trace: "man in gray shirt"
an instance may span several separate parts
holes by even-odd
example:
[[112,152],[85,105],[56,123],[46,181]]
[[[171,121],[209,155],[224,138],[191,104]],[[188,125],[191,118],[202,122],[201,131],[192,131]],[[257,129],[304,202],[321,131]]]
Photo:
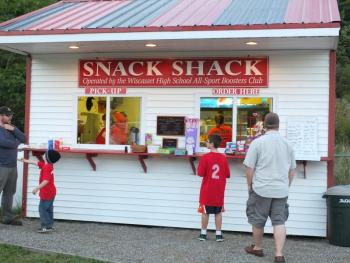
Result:
[[17,128],[11,124],[13,113],[10,108],[5,106],[1,106],[0,109],[0,194],[2,191],[2,197],[1,204],[3,216],[2,222],[5,224],[18,225],[22,225],[22,222],[14,218],[12,214],[13,197],[16,191],[17,177],[17,151],[18,145],[25,142],[25,135]]
[[264,125],[266,133],[252,142],[250,146],[244,162],[246,169],[246,173],[249,195],[246,212],[248,218],[248,222],[252,225],[253,237],[255,244],[249,246],[245,248],[246,252],[260,257],[264,256],[262,245],[264,231],[264,227],[268,217],[270,217],[273,228],[275,244],[275,262],[286,262],[282,252],[286,237],[285,221],[287,220],[289,214],[287,201],[289,189],[295,172],[296,164],[294,152],[292,147],[285,138],[280,135],[278,131],[279,127],[279,116],[275,113],[270,113],[265,116]]

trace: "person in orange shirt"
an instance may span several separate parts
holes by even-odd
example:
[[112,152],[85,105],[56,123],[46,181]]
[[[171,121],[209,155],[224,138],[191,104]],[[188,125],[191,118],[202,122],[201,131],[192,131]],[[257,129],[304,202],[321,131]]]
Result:
[[221,138],[221,143],[219,147],[224,148],[226,147],[226,143],[232,141],[232,128],[224,123],[224,117],[223,113],[219,112],[215,115],[215,117],[216,127],[211,128],[208,133],[208,136],[215,134],[218,134]]
[[127,115],[123,112],[113,112],[112,116],[114,123],[111,127],[110,130],[110,140],[111,144],[116,144],[123,145],[127,144],[128,134],[128,130]]
[[105,144],[106,126],[105,128],[106,124],[106,115],[105,113],[102,117],[103,123],[103,127],[100,131],[96,137],[96,139],[95,143],[98,144]]

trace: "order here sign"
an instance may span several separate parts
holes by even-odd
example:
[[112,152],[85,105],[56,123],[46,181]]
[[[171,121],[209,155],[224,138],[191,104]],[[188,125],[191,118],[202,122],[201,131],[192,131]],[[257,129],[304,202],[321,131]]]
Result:
[[104,59],[88,60],[79,60],[79,86],[84,87],[176,87],[255,87],[264,88],[268,87],[268,57],[249,57],[247,58],[220,58],[216,59],[208,58],[184,59],[155,59],[133,60]]

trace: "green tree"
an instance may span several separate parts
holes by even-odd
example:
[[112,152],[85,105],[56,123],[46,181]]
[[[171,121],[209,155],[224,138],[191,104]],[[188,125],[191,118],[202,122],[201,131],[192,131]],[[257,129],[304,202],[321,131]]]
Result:
[[[0,106],[5,105],[9,106],[16,113],[13,121],[16,126],[23,130],[24,124],[25,87],[25,64],[26,58],[24,56],[0,50]],[[0,0],[0,22],[6,21],[32,11],[53,3],[58,1],[50,0]]]
[[339,41],[337,53],[337,60],[336,93],[338,98],[347,98],[350,102],[350,0],[339,0],[339,5],[340,13],[342,21],[342,28],[341,26]]

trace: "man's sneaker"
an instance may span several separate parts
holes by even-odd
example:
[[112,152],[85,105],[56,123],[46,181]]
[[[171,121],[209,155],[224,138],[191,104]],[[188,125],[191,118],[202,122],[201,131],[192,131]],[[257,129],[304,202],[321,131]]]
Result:
[[207,239],[207,235],[205,234],[200,234],[199,238],[197,238],[201,241],[206,241]]
[[42,229],[46,229],[46,232],[44,233],[48,232],[52,232],[56,231],[56,228],[52,227],[43,228],[41,227],[37,229],[37,232],[40,232],[44,230]]
[[38,233],[47,233],[51,232],[49,229],[45,228],[40,228],[38,231]]
[[223,242],[224,240],[223,236],[221,235],[216,235],[216,241],[219,242]]

